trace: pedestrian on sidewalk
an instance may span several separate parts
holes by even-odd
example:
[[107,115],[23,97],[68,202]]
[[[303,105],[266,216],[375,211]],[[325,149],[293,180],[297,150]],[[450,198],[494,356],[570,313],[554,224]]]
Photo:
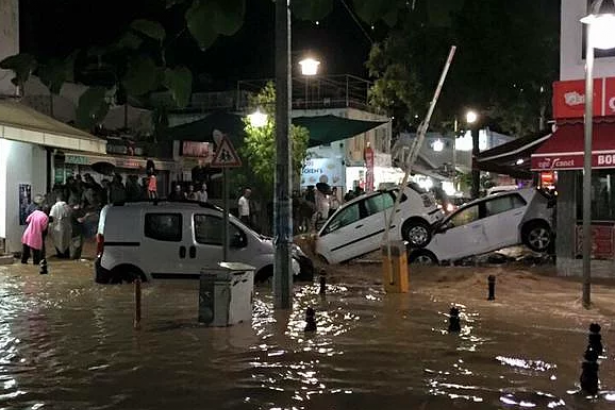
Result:
[[22,264],[27,264],[30,257],[32,255],[34,265],[38,265],[44,257],[44,233],[48,226],[49,219],[46,213],[41,210],[35,210],[31,215],[27,217],[26,221],[28,225],[22,237],[22,245],[23,245],[21,261]]
[[205,183],[204,182],[201,186],[201,190],[197,192],[199,202],[206,203],[208,200],[207,184]]
[[239,198],[238,203],[238,211],[240,219],[246,226],[250,227],[251,225],[250,201],[249,199],[251,195],[251,188],[244,188],[244,194]]
[[71,232],[71,238],[69,246],[69,255],[70,259],[77,260],[81,258],[82,251],[84,242],[85,226],[84,222],[91,213],[86,213],[85,209],[78,203],[72,203],[70,212]]
[[[69,216],[70,210],[68,204],[64,201],[62,193],[57,196],[57,201],[53,206],[50,213],[51,235],[52,240],[55,247],[58,258],[68,258],[69,256],[70,233],[71,227]],[[76,202],[80,202],[80,198],[74,197],[72,201]]]

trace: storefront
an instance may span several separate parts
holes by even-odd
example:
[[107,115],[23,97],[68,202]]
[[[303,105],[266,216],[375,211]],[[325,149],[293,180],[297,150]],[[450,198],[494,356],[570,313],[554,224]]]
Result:
[[[552,136],[533,153],[531,159],[531,170],[539,173],[541,179],[554,180],[558,195],[556,222],[556,248],[558,272],[564,275],[581,275],[581,249],[582,237],[581,233],[582,207],[582,173],[584,157],[584,126],[583,122],[584,100],[584,81],[557,82],[554,86],[554,116],[558,124]],[[615,78],[596,79],[596,87],[592,149],[592,183],[591,187],[592,209],[592,268],[597,276],[602,274],[612,276],[615,266]]]
[[21,250],[21,236],[25,228],[25,210],[36,194],[44,194],[50,190],[53,183],[52,154],[54,150],[68,149],[88,155],[104,155],[106,151],[106,141],[74,128],[53,119],[13,100],[0,100],[0,252],[16,252]]

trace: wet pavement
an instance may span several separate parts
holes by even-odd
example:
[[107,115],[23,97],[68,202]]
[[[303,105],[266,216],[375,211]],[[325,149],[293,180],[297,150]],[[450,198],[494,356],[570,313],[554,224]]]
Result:
[[[318,295],[318,285],[297,286],[293,312],[273,312],[271,291],[257,288],[253,322],[228,328],[207,328],[196,323],[198,298],[196,281],[164,281],[143,285],[143,329],[133,330],[133,286],[94,285],[90,262],[50,262],[50,274],[42,277],[35,266],[0,266],[0,409],[272,409],[503,409],[528,408],[551,409],[606,409],[615,406],[613,363],[608,326],[602,325],[606,356],[600,367],[604,393],[593,401],[573,392],[577,389],[581,358],[587,344],[586,324],[555,317],[539,321],[507,317],[505,309],[488,310],[457,292],[457,297],[435,296],[416,291],[402,295],[385,295],[376,282],[367,280],[329,285],[326,296]],[[447,314],[452,302],[461,304],[462,333],[447,334]],[[309,306],[316,308],[318,327],[316,334],[304,334],[304,311]]]

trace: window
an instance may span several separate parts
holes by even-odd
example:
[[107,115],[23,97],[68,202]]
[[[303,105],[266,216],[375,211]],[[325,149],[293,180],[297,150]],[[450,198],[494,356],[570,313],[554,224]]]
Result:
[[183,229],[182,222],[182,214],[158,213],[145,214],[145,236],[155,240],[173,242],[180,242],[182,239],[182,233]]
[[518,195],[509,195],[498,198],[485,202],[486,210],[486,217],[492,216],[518,208],[525,206],[526,204],[525,200]]
[[365,201],[361,201],[359,202],[347,207],[338,213],[334,218],[327,226],[325,233],[329,233],[356,222],[368,216],[367,207],[366,209]]
[[372,215],[393,207],[395,199],[390,193],[384,193],[379,195],[373,196],[366,200],[366,204],[369,215]]
[[450,220],[454,227],[459,227],[471,223],[480,219],[479,214],[479,206],[478,204],[465,209],[464,209],[453,216]]
[[[201,214],[194,216],[194,233],[196,242],[200,244],[215,245],[222,246],[223,242],[223,234],[224,220],[219,217]],[[233,238],[238,236],[245,240],[243,233],[233,224],[229,222],[229,241],[232,242]]]

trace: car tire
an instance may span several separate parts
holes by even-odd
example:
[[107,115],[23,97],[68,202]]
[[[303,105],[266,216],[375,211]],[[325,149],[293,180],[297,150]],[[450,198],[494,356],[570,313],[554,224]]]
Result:
[[126,265],[117,267],[111,271],[111,277],[109,283],[114,284],[133,283],[137,277],[141,278],[141,281],[146,281],[144,274],[137,268],[133,266],[129,265]]
[[546,252],[551,244],[553,237],[551,229],[547,223],[543,221],[535,221],[527,224],[522,231],[522,243],[533,251],[538,252]]
[[405,223],[402,228],[402,238],[409,243],[411,247],[416,248],[422,248],[428,245],[432,238],[432,231],[430,226],[426,222],[418,220],[410,220]]
[[425,265],[426,266],[437,265],[438,263],[436,256],[432,252],[425,250],[417,250],[410,253],[409,260],[409,264]]
[[256,273],[254,279],[254,283],[257,284],[269,284],[272,282],[274,273],[274,266],[270,265],[263,268]]

